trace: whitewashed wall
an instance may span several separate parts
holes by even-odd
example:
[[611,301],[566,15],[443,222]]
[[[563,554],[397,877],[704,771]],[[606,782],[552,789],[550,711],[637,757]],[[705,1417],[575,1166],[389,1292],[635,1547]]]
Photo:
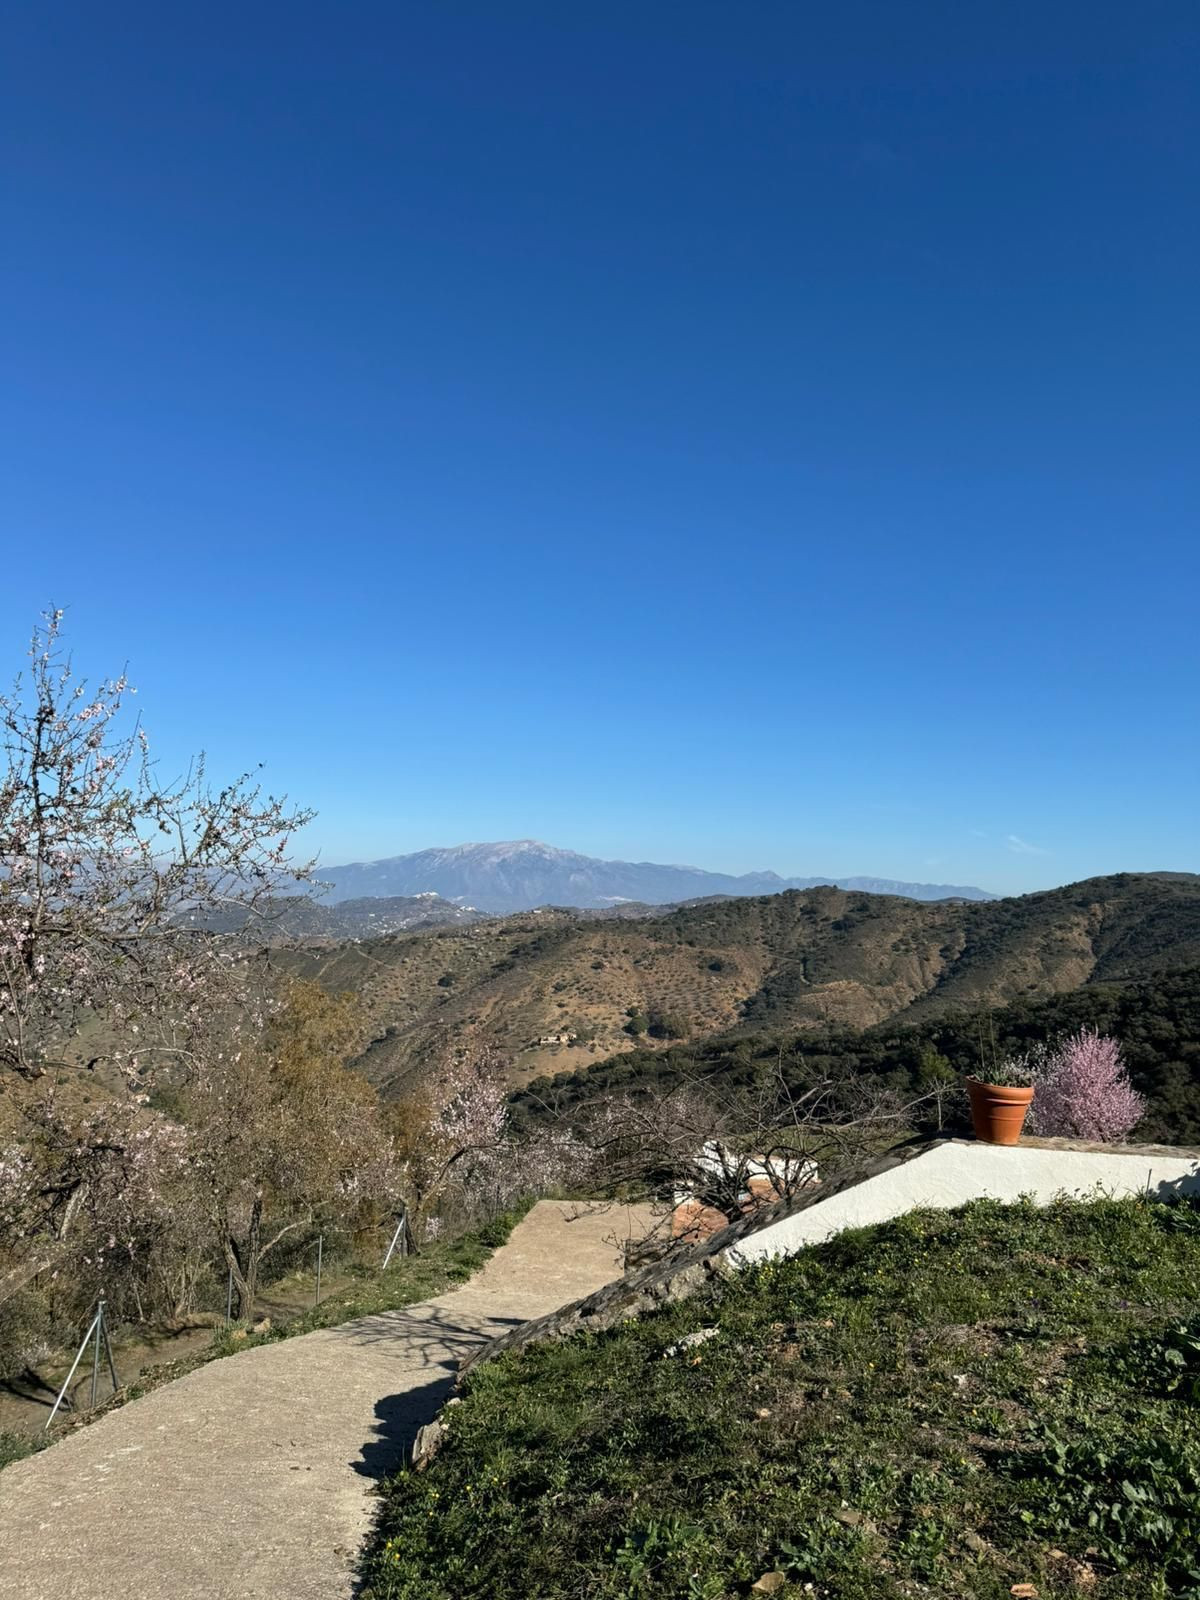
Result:
[[875,1224],[920,1207],[952,1208],[979,1197],[1014,1200],[1027,1195],[1044,1204],[1063,1194],[1124,1196],[1148,1192],[1155,1197],[1200,1192],[1200,1155],[1193,1151],[1174,1151],[1162,1146],[1070,1147],[1031,1143],[1009,1148],[969,1141],[945,1141],[918,1156],[748,1236],[729,1250],[729,1260],[738,1265],[774,1256],[787,1255],[827,1239],[846,1228]]

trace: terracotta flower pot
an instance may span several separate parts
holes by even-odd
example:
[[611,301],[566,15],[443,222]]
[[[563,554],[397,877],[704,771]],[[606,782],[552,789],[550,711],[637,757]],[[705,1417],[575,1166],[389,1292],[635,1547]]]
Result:
[[967,1087],[975,1136],[981,1141],[1001,1145],[1012,1146],[1018,1144],[1034,1091],[1032,1086],[1004,1086],[990,1084],[968,1076]]

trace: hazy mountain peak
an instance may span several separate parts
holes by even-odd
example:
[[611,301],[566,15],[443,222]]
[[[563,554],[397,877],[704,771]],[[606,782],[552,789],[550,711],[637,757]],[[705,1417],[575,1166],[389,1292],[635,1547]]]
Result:
[[319,869],[317,877],[332,886],[326,903],[370,896],[414,896],[431,893],[487,911],[501,914],[549,904],[597,909],[627,900],[655,906],[720,894],[742,896],[827,886],[927,900],[950,898],[987,900],[995,897],[972,886],[909,883],[866,877],[785,878],[770,870],[732,876],[685,865],[602,860],[529,839],[511,841],[473,842],[430,849],[384,859]]

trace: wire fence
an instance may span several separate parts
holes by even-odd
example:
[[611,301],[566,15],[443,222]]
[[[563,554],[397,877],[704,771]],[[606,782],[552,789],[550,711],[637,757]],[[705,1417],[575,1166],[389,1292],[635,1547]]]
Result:
[[[211,1265],[193,1275],[176,1319],[179,1325],[173,1337],[210,1334],[214,1324],[228,1332],[240,1324],[253,1326],[279,1315],[286,1319],[317,1309],[329,1294],[380,1274],[409,1254],[411,1240],[409,1215],[403,1207],[364,1229],[319,1224],[272,1264],[285,1270],[257,1286],[253,1305],[240,1304],[238,1273],[228,1264],[222,1277],[214,1276]],[[122,1387],[112,1340],[119,1331],[127,1379],[136,1379],[147,1366],[158,1364],[162,1355],[156,1350],[137,1351],[137,1331],[148,1324],[139,1304],[126,1304],[123,1313],[103,1287],[88,1309],[88,1321],[73,1356],[63,1379],[36,1385],[47,1398],[39,1402],[31,1391],[27,1397],[33,1405],[53,1403],[41,1429],[48,1430],[64,1411],[77,1415],[96,1408]],[[68,1323],[60,1335],[65,1343],[70,1336]],[[90,1351],[90,1374],[84,1363]],[[304,1282],[311,1274],[311,1292]]]

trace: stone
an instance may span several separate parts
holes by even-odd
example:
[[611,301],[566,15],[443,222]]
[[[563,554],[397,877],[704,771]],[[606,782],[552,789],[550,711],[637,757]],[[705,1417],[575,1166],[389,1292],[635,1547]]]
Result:
[[664,1351],[664,1358],[676,1355],[682,1351],[700,1345],[717,1336],[720,1330],[716,1325],[698,1330],[683,1337]]
[[418,1471],[424,1470],[437,1453],[444,1442],[447,1432],[446,1426],[440,1421],[436,1419],[420,1427],[417,1431],[411,1450],[411,1465]]

